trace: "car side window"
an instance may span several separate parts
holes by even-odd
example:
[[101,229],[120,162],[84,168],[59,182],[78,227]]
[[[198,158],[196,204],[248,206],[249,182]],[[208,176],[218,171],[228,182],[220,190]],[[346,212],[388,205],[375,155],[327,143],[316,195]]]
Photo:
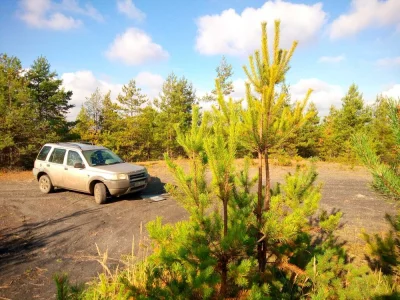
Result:
[[67,150],[63,149],[55,148],[52,153],[49,159],[49,162],[60,164],[63,164],[66,151]]
[[39,160],[45,161],[47,156],[51,149],[51,147],[49,146],[44,146],[41,150],[37,157],[38,161]]
[[82,163],[83,165],[83,161],[80,156],[78,152],[70,150],[68,151],[67,160],[67,165],[69,166],[73,166],[77,163]]

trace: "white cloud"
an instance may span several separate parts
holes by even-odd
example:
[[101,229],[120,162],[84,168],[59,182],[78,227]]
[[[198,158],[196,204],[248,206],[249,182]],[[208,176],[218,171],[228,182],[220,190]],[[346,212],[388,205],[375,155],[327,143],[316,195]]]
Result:
[[98,21],[103,21],[103,17],[91,4],[86,4],[84,8],[80,6],[76,0],[64,0],[59,3],[53,2],[50,0],[21,0],[19,3],[20,9],[18,13],[19,18],[32,27],[39,28],[45,28],[55,30],[67,30],[80,27],[83,24],[82,21],[74,17],[66,15],[61,11],[88,16]]
[[157,74],[155,74],[148,72],[140,72],[135,78],[137,86],[141,88],[143,92],[147,93],[146,94],[149,98],[151,100],[158,96],[162,89],[162,88],[164,81],[163,77]]
[[396,98],[394,99],[400,98],[400,84],[395,84],[389,89],[383,92],[382,95],[389,97],[391,97]]
[[388,58],[385,58],[377,60],[376,64],[377,66],[386,67],[400,66],[400,56],[396,57]]
[[340,55],[338,56],[323,56],[319,58],[318,62],[323,63],[338,63],[346,59],[344,55]]
[[158,44],[154,43],[149,35],[139,29],[135,28],[129,28],[122,34],[118,35],[110,46],[106,53],[107,57],[112,60],[119,60],[129,65],[137,65],[145,62],[159,60],[163,60],[168,58],[169,54]]
[[399,28],[400,24],[400,0],[388,0],[384,1],[378,0],[352,0],[351,6],[351,10],[349,13],[340,15],[331,25],[330,30],[330,37],[333,39],[354,35],[363,30],[370,27],[379,27],[393,25]]
[[102,80],[96,78],[92,71],[85,70],[69,73],[65,73],[60,77],[63,81],[63,85],[66,90],[70,90],[74,93],[70,102],[75,105],[68,115],[68,119],[74,120],[78,114],[83,104],[86,100],[86,97],[90,97],[90,96],[95,90],[98,87],[103,94],[107,93],[110,89],[111,93],[111,98],[115,99],[122,88],[122,84],[117,84]]
[[105,21],[104,20],[104,18],[101,13],[94,8],[90,3],[86,3],[84,7],[84,8],[79,5],[78,0],[62,0],[60,4],[54,3],[51,5],[56,9],[63,10],[69,12],[84,15],[89,17],[99,22]]
[[290,91],[292,100],[303,100],[309,88],[314,89],[310,97],[309,101],[314,102],[318,109],[320,116],[325,116],[329,114],[329,110],[332,105],[336,107],[341,107],[341,100],[344,96],[345,92],[340,85],[332,85],[321,80],[316,78],[311,78],[309,79],[301,79],[296,83],[290,86]]
[[[71,101],[75,106],[68,115],[68,120],[75,120],[83,104],[86,100],[95,90],[98,87],[103,94],[104,94],[111,90],[111,99],[114,101],[122,90],[122,86],[128,83],[113,83],[109,80],[103,80],[96,77],[92,71],[86,70],[62,74],[61,78],[63,81],[63,87],[67,90],[71,90],[73,94]],[[143,93],[147,94],[151,100],[152,99],[157,96],[161,90],[164,79],[159,75],[148,72],[140,72],[135,78],[137,86],[141,88]]]
[[245,80],[241,78],[239,78],[233,81],[234,92],[231,95],[231,97],[237,100],[244,99],[246,95],[246,91]]
[[217,15],[206,15],[201,17],[197,20],[198,32],[196,42],[196,48],[201,54],[212,55],[219,54],[238,55],[246,55],[254,50],[259,48],[261,29],[260,25],[262,21],[268,21],[268,32],[272,38],[274,20],[281,19],[281,38],[282,46],[289,47],[294,40],[299,39],[303,43],[309,42],[315,39],[326,20],[326,14],[322,8],[322,4],[318,3],[313,5],[296,4],[279,0],[274,1],[268,1],[260,8],[246,8],[240,15],[233,9],[228,9]]
[[135,19],[139,21],[143,20],[146,16],[142,11],[138,9],[132,1],[133,0],[118,0],[117,3],[117,7],[119,12],[126,15],[128,17],[132,19]]

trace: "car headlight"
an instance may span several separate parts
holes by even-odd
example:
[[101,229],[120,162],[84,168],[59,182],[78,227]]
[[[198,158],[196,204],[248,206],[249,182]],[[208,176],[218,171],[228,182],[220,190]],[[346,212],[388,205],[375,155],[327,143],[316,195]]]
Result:
[[126,174],[112,174],[110,179],[113,180],[124,180],[128,179],[128,175]]

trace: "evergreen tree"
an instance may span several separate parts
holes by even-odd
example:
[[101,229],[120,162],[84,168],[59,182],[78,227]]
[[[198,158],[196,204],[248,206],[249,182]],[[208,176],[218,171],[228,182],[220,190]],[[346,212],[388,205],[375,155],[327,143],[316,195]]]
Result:
[[[265,271],[267,255],[267,241],[264,237],[270,236],[263,228],[266,221],[265,216],[270,210],[271,199],[270,184],[269,156],[271,149],[279,147],[311,117],[309,114],[304,117],[303,112],[310,94],[310,89],[303,101],[296,103],[292,110],[286,106],[286,95],[283,91],[276,96],[276,85],[284,81],[285,75],[289,68],[289,62],[298,43],[294,42],[290,50],[283,50],[279,48],[280,34],[280,21],[275,21],[275,38],[271,55],[268,49],[268,39],[266,29],[266,23],[262,24],[261,50],[257,50],[249,59],[249,68],[243,67],[250,82],[246,84],[246,98],[248,106],[247,110],[243,111],[243,143],[250,151],[258,153],[258,189],[256,215],[260,241],[258,245],[258,260],[260,273]],[[253,97],[252,87],[260,98]],[[263,189],[263,176],[266,183]]]
[[143,160],[149,160],[153,158],[158,159],[162,157],[162,151],[161,142],[159,137],[160,131],[164,130],[164,127],[158,127],[157,124],[158,113],[150,104],[142,109],[141,114],[137,116],[136,121],[138,125],[139,130],[138,134],[136,138],[138,141],[138,159]]
[[3,114],[6,112],[7,108],[10,109],[14,106],[16,106],[22,102],[27,102],[27,92],[26,81],[23,75],[23,71],[20,60],[15,57],[10,57],[5,54],[0,54],[0,89],[0,105],[1,113]]
[[322,145],[322,153],[325,159],[340,159],[349,162],[353,162],[355,158],[351,150],[350,137],[354,134],[361,132],[366,131],[371,120],[371,110],[364,105],[364,101],[355,84],[350,86],[346,95],[342,100],[342,106],[340,110],[332,109],[324,125],[324,137]]
[[88,115],[93,122],[94,126],[94,130],[96,131],[97,135],[101,128],[101,117],[103,109],[103,96],[100,91],[99,88],[95,88],[97,89],[92,93],[90,97],[86,97],[86,100],[84,104],[85,110]]
[[118,131],[119,129],[119,122],[121,118],[118,112],[119,112],[121,108],[118,104],[112,102],[111,99],[111,90],[104,95],[104,97],[102,103],[102,110],[100,120],[100,125],[102,132],[107,131],[111,132],[114,131]]
[[174,128],[175,124],[179,124],[179,127],[184,131],[190,127],[191,123],[192,104],[196,104],[196,96],[195,91],[191,83],[187,79],[183,77],[179,79],[175,74],[171,73],[164,82],[162,90],[158,99],[156,99],[154,104],[160,111],[158,122],[159,126],[165,129],[160,133],[162,134],[163,146],[166,151],[171,157],[176,155],[183,154],[181,149],[176,142],[176,134]]
[[93,119],[91,118],[84,105],[83,105],[76,119],[76,123],[73,129],[72,130],[73,133],[77,134],[80,138],[81,140],[85,141],[89,141],[95,145],[98,141],[98,137],[97,133],[95,129],[95,125]]
[[26,74],[31,100],[37,112],[37,120],[44,120],[53,126],[59,125],[64,127],[66,122],[65,117],[66,114],[74,105],[69,104],[72,95],[72,91],[65,91],[62,87],[62,80],[57,78],[57,73],[50,70],[50,65],[45,57],[41,56],[35,60],[28,72]]
[[383,162],[392,165],[399,165],[400,153],[400,148],[396,146],[396,141],[392,131],[391,121],[389,116],[390,108],[390,99],[382,96],[378,96],[373,106],[373,113],[371,125],[371,130],[369,134],[374,142],[374,146],[377,154]]
[[114,149],[118,152],[120,141],[121,132],[123,128],[123,121],[119,114],[119,112],[121,109],[119,105],[111,101],[111,91],[104,95],[102,106],[102,110],[101,114],[100,123],[101,130],[99,139],[101,144],[109,148]]
[[[360,132],[353,135],[351,140],[353,147],[353,149],[360,161],[369,169],[373,176],[374,180],[374,186],[382,192],[400,200],[400,179],[398,165],[389,165],[381,161],[373,146],[373,142],[369,136],[365,133]],[[398,148],[400,144],[400,114],[399,109],[400,105],[400,101],[389,100],[388,115],[390,121],[391,131],[395,141],[394,149]],[[391,149],[387,149],[387,151],[391,151]]]
[[5,54],[1,54],[0,57],[0,165],[11,167],[30,167],[38,150],[43,142],[47,139],[56,139],[56,135],[53,128],[48,128],[47,123],[43,120],[38,120],[36,112],[36,104],[30,96],[30,92],[26,78],[19,59],[15,57],[10,57]]
[[310,117],[303,127],[298,132],[295,146],[299,155],[304,158],[312,157],[314,156],[318,156],[319,150],[319,145],[321,137],[321,133],[320,118],[318,115],[318,111],[314,103],[312,101],[308,108],[307,113]]
[[122,93],[118,94],[117,100],[122,104],[122,108],[126,115],[132,117],[137,114],[141,112],[141,107],[147,100],[147,96],[141,93],[141,89],[136,86],[135,80],[131,80],[128,84],[122,87]]
[[[223,95],[227,96],[234,92],[233,81],[229,79],[233,76],[232,65],[227,62],[225,56],[223,56],[221,60],[220,64],[216,69],[217,76],[216,80],[218,80],[221,87],[221,88]],[[211,93],[212,94],[207,94],[201,99],[204,101],[216,101],[218,94],[216,89],[213,89]]]
[[[233,66],[228,63],[227,62],[225,56],[223,56],[221,60],[220,64],[216,69],[217,74],[217,78],[219,82],[223,95],[227,96],[234,92],[234,89],[232,80],[230,80],[233,75],[232,67]],[[217,97],[218,93],[216,89],[215,89],[211,92]]]

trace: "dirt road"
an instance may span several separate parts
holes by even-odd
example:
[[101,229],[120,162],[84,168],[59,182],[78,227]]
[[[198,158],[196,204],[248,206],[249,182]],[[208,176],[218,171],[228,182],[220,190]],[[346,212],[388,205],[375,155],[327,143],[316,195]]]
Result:
[[[72,282],[87,282],[101,270],[100,264],[92,259],[97,255],[96,244],[103,251],[107,249],[110,257],[118,259],[120,255],[131,252],[133,237],[136,245],[140,235],[140,226],[162,215],[165,222],[175,222],[188,216],[184,210],[171,198],[158,202],[151,201],[149,197],[163,193],[163,184],[172,180],[163,162],[146,164],[150,172],[154,176],[147,190],[140,196],[127,196],[113,200],[105,205],[96,205],[92,196],[58,189],[54,194],[44,195],[39,192],[38,186],[29,172],[0,176],[0,299],[51,299],[55,297],[55,288],[51,276],[56,272],[65,272],[69,274]],[[385,200],[369,188],[370,176],[363,168],[350,169],[339,164],[318,164],[319,180],[324,183],[321,207],[329,211],[339,208],[344,214],[342,221],[344,225],[339,234],[352,245],[362,245],[359,234],[362,228],[370,232],[382,232],[388,228],[384,220],[385,213],[396,213],[396,204]],[[293,171],[293,167],[272,167],[271,173],[275,182],[283,179],[286,172]]]

